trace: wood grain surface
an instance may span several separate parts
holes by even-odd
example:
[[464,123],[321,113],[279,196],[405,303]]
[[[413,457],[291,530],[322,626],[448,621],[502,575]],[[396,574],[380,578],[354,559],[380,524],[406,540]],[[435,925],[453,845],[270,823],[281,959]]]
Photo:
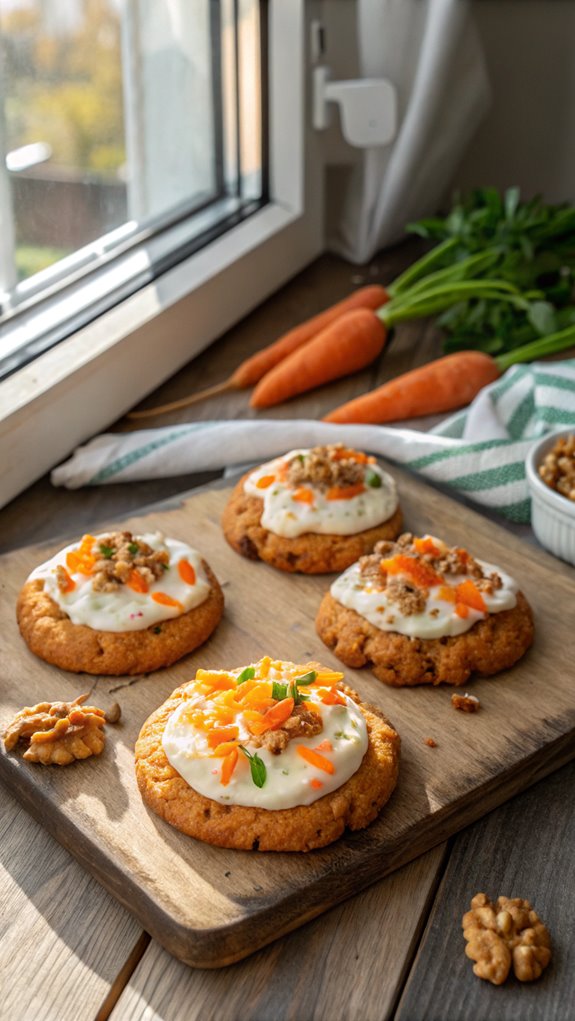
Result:
[[[19,799],[175,956],[198,967],[216,967],[238,959],[311,918],[417,856],[574,756],[575,694],[563,668],[562,651],[569,638],[570,621],[555,608],[573,602],[574,580],[556,573],[553,559],[532,550],[472,512],[462,517],[460,505],[396,469],[408,529],[440,533],[517,576],[536,613],[536,645],[512,672],[469,685],[482,702],[482,711],[471,717],[451,709],[449,688],[388,689],[365,671],[347,671],[347,677],[363,696],[381,706],[402,735],[403,755],[399,787],[381,817],[365,831],[344,838],[329,848],[306,855],[265,855],[215,849],[184,837],[152,815],[142,806],[133,775],[133,745],[140,726],[149,712],[198,667],[240,666],[265,654],[302,661],[313,657],[335,667],[338,663],[315,635],[313,625],[317,604],[330,579],[288,575],[235,556],[223,540],[218,521],[227,496],[226,488],[200,491],[169,508],[125,522],[132,529],[156,527],[199,545],[224,586],[227,614],[206,647],[169,670],[137,679],[97,679],[93,698],[104,706],[117,698],[122,705],[124,722],[110,733],[105,755],[63,770],[42,770],[13,755],[0,757],[0,772]],[[6,626],[1,640],[13,669],[2,681],[2,726],[23,703],[71,697],[86,689],[92,682],[39,662],[24,646],[14,625]],[[53,551],[53,546],[16,551],[2,559],[4,618],[9,621],[18,590],[29,570]],[[554,588],[553,606],[541,596]],[[428,736],[438,741],[433,750],[424,743]]]

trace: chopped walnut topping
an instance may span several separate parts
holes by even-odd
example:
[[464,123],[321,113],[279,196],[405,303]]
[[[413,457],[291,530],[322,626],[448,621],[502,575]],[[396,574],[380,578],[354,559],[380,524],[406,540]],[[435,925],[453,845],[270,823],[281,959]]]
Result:
[[426,606],[426,602],[429,594],[429,589],[418,587],[409,583],[396,578],[394,578],[387,584],[386,593],[388,602],[396,605],[404,616],[409,616],[423,612]]
[[551,488],[572,501],[575,501],[575,435],[569,435],[564,437],[559,437],[552,449],[546,456],[539,468],[539,474],[542,480]]
[[100,754],[104,746],[103,729],[106,719],[104,711],[96,707],[82,705],[89,695],[85,694],[70,702],[44,702],[31,707],[26,707],[19,711],[5,732],[4,741],[7,752],[13,750],[20,741],[29,744],[23,756],[26,760],[46,764],[66,765],[76,760]]
[[476,696],[467,694],[462,695],[454,692],[451,696],[451,703],[454,708],[463,712],[474,713],[480,709],[480,701]]
[[473,970],[477,976],[498,985],[505,981],[512,966],[518,981],[532,981],[538,978],[551,959],[550,940],[549,932],[527,900],[516,898],[499,897],[493,904],[485,894],[479,893],[471,900],[471,910],[464,915],[462,921],[464,938],[467,942],[466,955],[475,962]]
[[281,728],[268,731],[252,742],[258,747],[263,746],[274,754],[279,754],[287,748],[290,739],[315,736],[323,731],[323,723],[318,714],[306,708],[305,704],[300,704],[295,706],[292,714],[284,723]]
[[365,556],[360,557],[359,562],[360,573],[363,580],[370,583],[376,588],[384,589],[386,585],[386,580],[387,576],[385,570],[382,569],[381,555],[370,554]]
[[[312,448],[308,453],[296,455],[289,463],[287,475],[288,485],[296,487],[309,483],[322,491],[332,487],[348,487],[363,481],[365,470],[365,464],[363,457],[360,461],[353,456],[345,457],[346,449],[343,444],[333,444]],[[350,456],[356,453],[350,451]]]
[[163,574],[168,565],[169,555],[166,551],[157,551],[128,531],[107,534],[97,539],[97,546],[100,557],[96,562],[93,569],[92,588],[96,591],[108,592],[116,590],[128,581],[133,570],[137,571],[144,585],[148,587]]

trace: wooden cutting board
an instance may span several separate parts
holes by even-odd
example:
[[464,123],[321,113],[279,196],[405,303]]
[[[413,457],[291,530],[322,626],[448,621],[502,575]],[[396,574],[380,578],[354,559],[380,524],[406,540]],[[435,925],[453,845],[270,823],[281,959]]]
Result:
[[500,566],[517,578],[536,612],[536,642],[516,668],[495,678],[472,681],[466,688],[480,698],[481,711],[466,715],[451,708],[451,688],[388,689],[367,671],[346,670],[346,680],[367,699],[381,706],[402,736],[402,761],[398,788],[378,820],[365,830],[345,837],[326,849],[303,854],[241,852],[213,848],[180,834],[143,807],[134,778],[133,746],[143,720],[177,685],[193,676],[197,667],[218,668],[242,665],[265,655],[297,661],[316,659],[336,669],[339,663],[315,634],[313,618],[331,578],[288,575],[243,559],[228,549],[218,523],[230,489],[199,489],[177,501],[121,522],[135,532],[158,528],[201,548],[225,589],[226,614],[210,642],[171,669],[134,679],[99,678],[70,674],[42,662],[30,653],[17,632],[14,609],[17,594],[29,571],[65,543],[23,549],[0,558],[1,641],[0,728],[25,704],[72,698],[96,685],[90,700],[104,708],[119,700],[123,715],[120,725],[107,727],[107,743],[103,756],[64,768],[30,765],[14,754],[0,753],[0,777],[31,813],[174,955],[194,967],[218,967],[239,959],[308,920],[419,855],[575,756],[575,688],[571,674],[572,610],[575,600],[575,572],[410,476],[392,468],[399,485],[407,530],[436,534]]

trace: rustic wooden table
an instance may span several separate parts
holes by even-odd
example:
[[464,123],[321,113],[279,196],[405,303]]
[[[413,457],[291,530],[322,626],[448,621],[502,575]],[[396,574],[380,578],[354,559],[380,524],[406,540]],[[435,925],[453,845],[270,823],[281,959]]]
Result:
[[[575,936],[575,918],[570,895],[574,875],[575,806],[573,762],[386,879],[240,963],[219,971],[192,970],[173,958],[2,789],[1,793],[0,840],[2,855],[0,975],[3,983],[0,1016],[16,1021],[31,1017],[56,1021],[160,1019],[164,1021],[378,1021],[512,1021],[566,1021],[574,1016],[575,976],[567,957]],[[359,270],[329,255],[320,259],[149,398],[148,404],[164,403],[221,380],[246,355],[360,283],[391,279],[406,257],[400,249]],[[478,891],[530,898],[553,933],[553,962],[538,982],[525,986],[512,979],[499,989],[474,977],[463,951],[460,921],[471,897]],[[54,490],[45,477],[0,512],[3,551],[93,527],[216,477],[216,473],[74,491]],[[270,412],[272,417],[314,417],[379,381],[435,357],[440,344],[433,330],[420,325],[402,328],[380,363],[350,379],[332,385]],[[162,418],[157,425],[205,418],[249,418],[246,394],[227,395]],[[139,423],[121,420],[113,431],[133,430]],[[573,671],[573,651],[565,649],[565,670]]]

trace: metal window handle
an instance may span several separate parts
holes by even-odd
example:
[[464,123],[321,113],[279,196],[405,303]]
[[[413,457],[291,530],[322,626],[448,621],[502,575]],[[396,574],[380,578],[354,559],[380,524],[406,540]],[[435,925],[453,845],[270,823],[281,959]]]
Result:
[[397,107],[396,90],[392,83],[385,79],[363,79],[336,81],[329,81],[329,68],[321,66],[313,70],[313,126],[318,130],[325,130],[330,124],[328,103],[336,103],[340,106],[341,127],[344,138],[351,146],[364,148],[387,145],[396,134],[397,120]]

